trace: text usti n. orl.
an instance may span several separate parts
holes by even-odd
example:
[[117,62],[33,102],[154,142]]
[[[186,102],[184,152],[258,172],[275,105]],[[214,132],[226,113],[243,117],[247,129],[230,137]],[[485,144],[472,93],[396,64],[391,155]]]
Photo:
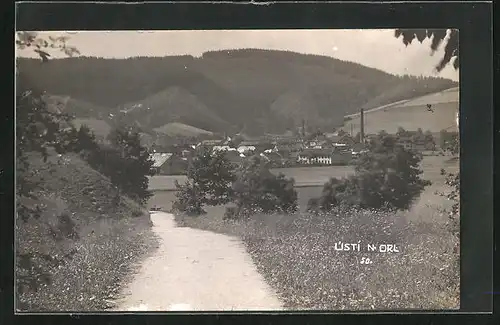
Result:
[[345,243],[341,241],[335,243],[334,246],[335,251],[350,252],[358,252],[362,251],[382,253],[400,253],[400,246],[393,244],[370,244],[362,245],[361,242],[355,243]]

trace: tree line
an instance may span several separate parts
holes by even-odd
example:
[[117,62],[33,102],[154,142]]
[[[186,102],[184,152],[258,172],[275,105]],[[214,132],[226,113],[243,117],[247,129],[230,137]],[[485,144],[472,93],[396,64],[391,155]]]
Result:
[[[77,117],[89,117],[88,106],[105,106],[112,114],[118,114],[120,109],[140,102],[144,104],[144,110],[135,110],[124,115],[126,119],[132,119],[153,128],[177,121],[211,131],[232,131],[232,125],[239,130],[246,128],[247,133],[258,134],[294,127],[299,124],[301,118],[307,117],[309,124],[322,127],[333,124],[340,125],[344,115],[357,112],[362,105],[369,108],[446,89],[456,85],[450,80],[439,78],[408,76],[395,76],[354,63],[345,62],[331,58],[278,51],[240,50],[228,53],[212,53],[201,58],[181,57],[110,59],[82,57],[53,60],[46,66],[36,60],[18,59],[19,69],[25,72],[39,86],[51,94],[66,95],[92,104],[72,107]],[[183,111],[175,111],[178,105],[183,105]],[[94,112],[92,117],[101,118]],[[296,104],[297,100],[305,104]]]

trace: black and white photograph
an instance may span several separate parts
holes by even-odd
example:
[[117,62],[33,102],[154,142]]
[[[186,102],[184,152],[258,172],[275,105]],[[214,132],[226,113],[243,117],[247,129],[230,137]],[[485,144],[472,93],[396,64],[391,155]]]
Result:
[[16,31],[16,149],[15,312],[116,312],[323,311],[459,310],[460,306],[460,227],[459,50],[457,29],[237,29],[232,30]]

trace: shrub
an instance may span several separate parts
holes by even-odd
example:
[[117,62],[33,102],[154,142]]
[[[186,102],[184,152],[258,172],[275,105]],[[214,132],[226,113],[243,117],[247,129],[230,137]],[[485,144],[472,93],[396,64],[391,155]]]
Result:
[[316,201],[311,201],[310,211],[321,210],[326,211],[340,204],[354,205],[363,208],[404,210],[409,208],[414,201],[431,182],[421,178],[422,171],[419,165],[422,159],[420,154],[412,150],[407,149],[397,143],[397,138],[382,131],[377,137],[371,140],[367,147],[367,151],[359,155],[354,162],[355,168],[355,175],[341,180],[332,178],[324,186],[322,196]]
[[237,179],[233,184],[233,198],[236,204],[236,211],[226,211],[228,216],[247,216],[258,212],[266,214],[277,212],[289,213],[293,213],[297,211],[297,193],[294,188],[294,180],[285,178],[284,174],[275,175],[270,172],[269,167],[260,157],[254,156],[246,160],[236,172]]
[[203,200],[202,195],[194,184],[188,180],[185,184],[179,184],[177,180],[175,183],[177,190],[175,194],[176,199],[173,203],[172,207],[174,211],[178,211],[186,213],[187,215],[194,216],[200,215],[206,213],[203,209]]
[[144,205],[152,194],[148,189],[148,180],[147,176],[151,176],[154,174],[152,168],[153,162],[150,158],[150,154],[147,148],[142,146],[140,140],[140,131],[124,125],[121,125],[111,131],[109,137],[112,146],[112,150],[116,151],[112,154],[116,159],[117,165],[110,167],[114,170],[107,169],[118,180],[116,184],[121,187],[128,196]]
[[203,147],[196,150],[194,157],[190,161],[187,172],[188,181],[182,185],[176,182],[177,191],[176,196],[177,198],[173,205],[174,210],[185,212],[191,214],[200,214],[204,213],[203,206],[208,205],[213,206],[227,203],[231,200],[232,192],[231,185],[235,178],[233,166],[226,157],[224,152],[220,151],[213,152],[209,149]]

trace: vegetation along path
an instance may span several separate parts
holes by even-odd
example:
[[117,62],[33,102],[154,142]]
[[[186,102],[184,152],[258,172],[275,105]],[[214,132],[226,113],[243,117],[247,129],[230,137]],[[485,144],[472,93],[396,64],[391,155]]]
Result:
[[281,302],[257,271],[243,244],[238,239],[220,234],[188,228],[177,227],[172,214],[156,212],[150,215],[154,225],[153,229],[160,238],[160,246],[156,252],[145,260],[131,282],[124,290],[124,297],[120,299],[117,310],[138,311],[164,311],[175,310],[179,311],[262,310],[278,310],[282,308]]

